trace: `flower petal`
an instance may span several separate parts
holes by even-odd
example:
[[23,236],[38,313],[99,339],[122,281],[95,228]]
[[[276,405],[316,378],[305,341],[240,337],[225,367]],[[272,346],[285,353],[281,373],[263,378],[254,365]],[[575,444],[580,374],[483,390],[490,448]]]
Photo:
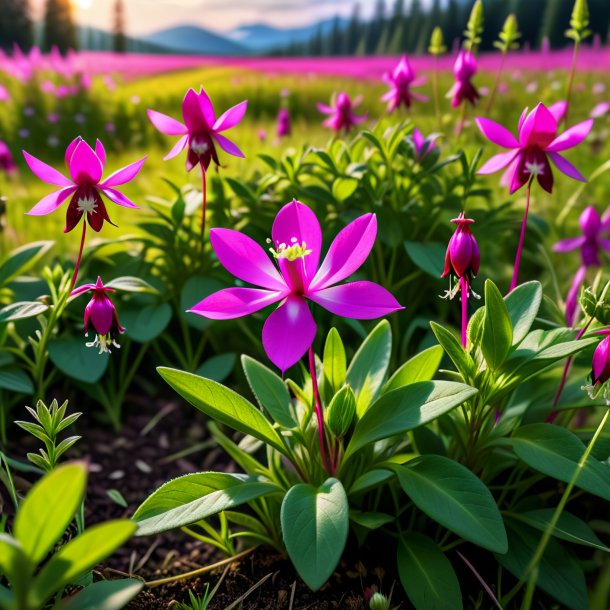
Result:
[[548,107],[548,109],[551,113],[555,119],[558,124],[564,119],[568,104],[567,105],[567,101],[563,100],[555,103]]
[[198,99],[202,114],[206,122],[207,126],[211,128],[215,121],[215,115],[213,106],[211,101],[208,95],[201,86],[198,95]]
[[519,142],[522,147],[537,146],[544,149],[555,139],[557,131],[557,122],[547,107],[540,102],[527,116],[523,122],[519,134]]
[[283,372],[298,362],[312,344],[316,333],[316,325],[306,301],[302,298],[294,296],[290,296],[269,316],[263,327],[262,336],[263,346],[270,360]]
[[258,289],[246,288],[229,288],[218,291],[207,297],[187,311],[208,318],[218,320],[232,319],[251,314],[282,299],[281,293]]
[[92,283],[87,283],[73,290],[70,294],[70,298],[72,298],[78,296],[83,293],[96,289],[96,285]]
[[223,266],[233,275],[242,280],[267,289],[286,292],[287,286],[268,255],[259,244],[245,234],[231,229],[213,228],[210,232],[210,241],[216,255]]
[[168,160],[175,157],[183,151],[186,146],[188,142],[189,137],[188,133],[179,139],[170,151],[164,158],[164,160]]
[[505,153],[498,154],[492,157],[482,166],[481,166],[477,172],[479,174],[489,174],[494,173],[502,169],[511,163],[515,159],[519,152],[519,148],[515,150],[511,150]]
[[575,275],[566,300],[566,322],[568,326],[572,326],[574,322],[576,312],[578,303],[578,297],[581,285],[584,281],[586,270],[586,266],[580,266]]
[[128,198],[124,194],[113,188],[108,187],[104,187],[99,190],[109,199],[115,203],[121,206],[136,209],[140,208]]
[[71,157],[77,145],[81,142],[83,138],[81,136],[77,136],[75,139],[70,142],[66,149],[65,156],[65,164],[69,167]]
[[511,149],[518,148],[519,144],[515,137],[505,127],[494,121],[481,117],[475,118],[475,120],[480,130],[487,139],[493,143],[504,148]]
[[[199,100],[199,96],[193,89],[189,89],[185,95],[182,106],[183,120],[187,127],[189,132],[207,131],[209,128],[203,113],[202,107]],[[213,123],[213,118],[210,124],[211,126]]]
[[404,309],[397,301],[391,293],[381,286],[373,282],[365,281],[358,281],[323,289],[312,294],[308,295],[311,300],[336,315],[349,318],[360,319],[375,319],[389,314],[398,310]]
[[148,108],[147,114],[151,122],[157,130],[167,135],[182,135],[188,133],[187,127],[175,119],[159,112],[149,109]]
[[222,149],[229,154],[238,157],[244,158],[245,156],[243,152],[239,148],[237,145],[227,138],[217,133],[212,134]]
[[319,103],[317,103],[316,106],[319,112],[323,113],[324,114],[333,114],[335,113],[335,109],[325,104]]
[[102,167],[106,165],[107,158],[105,149],[102,143],[98,138],[96,141],[95,150],[95,152],[102,164]]
[[579,123],[568,129],[557,137],[551,143],[546,149],[547,152],[556,152],[563,151],[576,146],[582,142],[587,136],[591,130],[594,122],[592,118],[585,121],[580,123]]
[[229,109],[217,119],[213,126],[213,130],[218,132],[226,130],[231,128],[238,124],[242,120],[247,108],[248,101],[246,100]]
[[[274,221],[272,229],[272,239],[275,250],[281,244],[291,245],[294,239],[300,244],[305,241],[307,249],[311,250],[310,254],[304,257],[304,266],[306,278],[310,281],[314,278],[318,267],[322,244],[322,235],[318,220],[314,212],[307,206],[298,201],[294,200],[281,208]],[[279,263],[282,270],[286,261],[280,258]]]
[[46,183],[63,187],[71,186],[72,182],[58,171],[45,163],[34,157],[25,151],[22,152],[26,161],[32,172],[41,180]]
[[567,160],[563,156],[556,152],[549,152],[548,156],[556,167],[563,173],[568,176],[572,178],[583,182],[587,182],[586,178],[584,178],[580,172]]
[[368,213],[356,219],[340,231],[331,244],[327,254],[310,286],[311,290],[321,290],[346,278],[355,272],[365,261],[373,247],[377,231],[377,223],[375,214]]
[[87,142],[83,140],[78,143],[70,160],[69,168],[72,179],[77,184],[87,183],[98,184],[102,176],[103,166],[99,158]]
[[561,240],[555,244],[552,248],[554,252],[558,252],[563,253],[571,251],[581,247],[585,243],[586,239],[583,235],[579,237],[569,238]]
[[129,182],[134,179],[139,172],[147,157],[145,157],[118,170],[112,174],[99,185],[103,188],[122,185]]
[[30,210],[25,214],[32,216],[36,216],[45,215],[54,211],[71,195],[76,191],[76,187],[71,186],[66,188],[56,191],[48,195],[41,200]]

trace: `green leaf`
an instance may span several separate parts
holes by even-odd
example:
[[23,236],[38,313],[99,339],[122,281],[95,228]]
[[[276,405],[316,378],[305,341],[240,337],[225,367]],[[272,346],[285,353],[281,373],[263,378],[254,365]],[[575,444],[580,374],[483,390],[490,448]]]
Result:
[[15,365],[0,368],[0,388],[8,390],[12,392],[28,394],[32,394],[34,391],[33,383],[27,373],[22,369]]
[[365,512],[353,509],[354,510],[350,510],[350,520],[358,525],[370,530],[374,530],[394,521],[394,517],[385,513],[377,512]]
[[[550,538],[545,552],[538,566],[537,586],[570,610],[587,610],[588,606],[587,586],[582,569],[573,556],[556,540]],[[498,562],[518,579],[523,579],[530,562],[536,551],[541,535],[536,530],[512,521],[507,521],[507,529],[509,544],[508,553],[495,555]]]
[[416,610],[459,610],[463,608],[461,592],[457,577],[449,560],[434,542],[429,538],[421,534],[409,533],[402,536],[398,546],[397,561],[400,580],[406,593]]
[[189,525],[225,510],[230,509],[257,498],[276,492],[282,492],[281,488],[258,477],[236,474],[205,472],[185,475],[168,482],[161,486],[144,501],[134,514],[133,519],[138,522],[137,536],[157,534],[161,532]]
[[341,204],[353,194],[358,187],[359,181],[354,178],[339,177],[332,183],[332,194],[336,201]]
[[335,393],[345,384],[346,376],[346,355],[344,345],[337,329],[333,327],[328,333],[324,348],[323,359],[323,371],[325,380],[330,386],[330,391],[331,395]]
[[538,313],[542,300],[542,288],[539,282],[531,281],[518,286],[506,296],[504,300],[510,319],[513,331],[512,345],[517,345],[523,340],[530,330],[533,323]]
[[285,382],[269,368],[248,356],[242,355],[242,366],[251,389],[261,407],[267,411],[273,420],[285,428],[289,429],[298,427],[298,423],[293,416],[291,408],[291,399]]
[[172,314],[171,306],[167,303],[149,303],[151,304],[131,305],[123,307],[121,311],[121,321],[126,330],[126,335],[136,342],[143,343],[148,343],[163,333],[171,320]]
[[120,610],[128,605],[128,603],[137,596],[144,586],[142,581],[135,579],[120,579],[122,580],[100,581],[88,586],[75,596],[66,601],[60,606],[60,610]]
[[198,303],[208,296],[222,289],[228,287],[217,279],[201,276],[191,276],[184,284],[180,296],[180,314],[188,325],[192,328],[199,330],[204,330],[215,322],[212,320],[187,311],[191,309]]
[[509,314],[503,298],[495,284],[488,279],[485,283],[485,314],[481,347],[487,365],[494,371],[500,368],[506,359],[512,345],[513,331]]
[[429,348],[421,352],[413,357],[401,366],[392,376],[383,388],[383,393],[420,381],[427,381],[432,379],[436,372],[441,362],[444,351],[441,345],[437,345]]
[[[544,423],[525,425],[516,431],[511,438],[512,448],[520,459],[532,468],[566,483],[570,482],[585,451],[585,446],[579,438],[570,431],[555,425]],[[575,486],[610,501],[610,465],[599,462],[594,456],[590,456],[575,482]]]
[[158,294],[159,291],[146,281],[138,277],[132,276],[122,276],[112,280],[106,284],[106,288],[112,288],[119,291],[135,293],[139,293]]
[[0,266],[0,286],[5,286],[16,277],[24,273],[49,251],[54,244],[54,241],[40,241],[29,243],[10,252]]
[[390,323],[386,320],[382,320],[373,330],[364,341],[354,356],[347,371],[346,378],[347,383],[353,390],[357,400],[357,413],[360,418],[375,398],[383,384],[389,363],[392,341]]
[[110,354],[104,353],[100,354],[97,348],[87,347],[85,338],[62,338],[49,341],[48,351],[51,362],[63,373],[69,377],[90,384],[95,384],[102,378],[108,366]]
[[243,433],[251,435],[283,452],[284,447],[281,439],[270,423],[258,409],[248,401],[235,392],[218,383],[193,374],[165,367],[161,367],[157,369],[162,378],[177,392],[191,404],[213,419]]
[[366,413],[357,423],[351,440],[346,450],[345,459],[369,443],[401,434],[435,419],[464,402],[476,394],[478,390],[464,384],[446,381],[421,381],[386,393],[372,404]]
[[416,266],[431,276],[438,280],[443,273],[446,247],[439,243],[434,242],[428,243],[406,241],[405,248],[407,253]]
[[488,489],[469,469],[450,459],[437,455],[425,455],[394,468],[401,487],[418,508],[428,516],[463,538],[479,546],[495,552],[504,553],[507,549],[507,541],[503,521],[495,501]]
[[356,399],[350,387],[346,385],[333,396],[325,413],[325,418],[328,424],[328,428],[335,436],[340,438],[345,436],[349,430],[354,420],[356,413]]
[[109,489],[105,492],[109,498],[118,505],[124,508],[128,508],[128,504],[123,495],[119,490],[115,489]]
[[32,488],[20,506],[15,519],[14,530],[15,537],[21,544],[23,551],[34,564],[39,563],[47,554],[63,534],[74,516],[84,496],[87,477],[87,471],[84,463],[76,462],[58,467],[38,481]]
[[302,579],[314,591],[318,590],[330,577],[341,558],[347,538],[349,526],[349,507],[347,497],[341,482],[333,478],[329,478],[318,488],[308,484],[299,484],[292,487],[283,499],[281,510],[281,522],[283,538],[289,556]]
[[360,493],[379,486],[383,482],[393,477],[394,473],[389,470],[383,469],[373,469],[358,477],[348,491],[350,495]]
[[452,361],[458,371],[464,379],[468,379],[475,368],[474,362],[471,357],[464,349],[460,342],[452,333],[442,326],[434,322],[430,322],[430,326],[439,343]]
[[0,309],[0,323],[30,318],[41,314],[48,310],[48,305],[38,301],[24,301],[10,304]]
[[15,595],[21,597],[26,596],[30,583],[30,576],[35,567],[26,555],[19,541],[5,533],[0,533],[0,574],[5,575]]
[[137,525],[128,519],[109,521],[93,526],[69,542],[56,552],[40,572],[33,583],[33,589],[30,594],[37,605],[42,605],[55,592],[60,590],[94,567],[132,537],[136,529]]
[[199,376],[219,382],[223,382],[230,375],[234,368],[236,359],[236,353],[226,353],[213,356],[200,365],[195,372]]

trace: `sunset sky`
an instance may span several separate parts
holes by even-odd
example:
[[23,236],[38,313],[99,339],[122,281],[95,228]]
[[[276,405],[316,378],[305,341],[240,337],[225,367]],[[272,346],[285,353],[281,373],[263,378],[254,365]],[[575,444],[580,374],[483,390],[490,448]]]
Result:
[[[133,35],[145,34],[174,25],[187,23],[199,25],[217,31],[228,31],[239,25],[259,22],[263,22],[278,26],[292,26],[305,25],[337,14],[349,16],[356,0],[232,0],[228,2],[224,0],[124,0],[128,34]],[[107,29],[111,27],[112,8],[116,0],[72,0],[77,21],[82,24]],[[41,16],[45,0],[30,0],[36,19]],[[365,15],[369,14],[376,0],[360,0],[362,11]]]

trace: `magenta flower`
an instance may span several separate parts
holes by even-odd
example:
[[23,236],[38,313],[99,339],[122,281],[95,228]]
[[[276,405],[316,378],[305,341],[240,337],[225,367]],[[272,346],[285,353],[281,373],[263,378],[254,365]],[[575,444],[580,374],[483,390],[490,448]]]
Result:
[[69,169],[70,179],[48,165],[23,150],[23,155],[32,172],[43,182],[61,187],[37,203],[27,214],[35,216],[46,215],[56,210],[66,200],[71,197],[67,210],[65,232],[72,231],[85,213],[88,223],[94,231],[99,232],[105,220],[111,223],[101,194],[122,207],[139,208],[123,194],[114,188],[129,182],[137,175],[147,157],[145,157],[115,172],[103,181],[102,176],[106,162],[106,154],[102,144],[98,139],[94,150],[79,136],[68,145],[65,155],[65,160]]
[[275,248],[270,248],[279,270],[274,265],[261,246],[242,233],[227,229],[211,229],[210,234],[211,244],[222,265],[240,280],[256,285],[261,288],[230,288],[214,293],[193,307],[190,311],[208,318],[222,320],[237,318],[256,312],[267,306],[280,302],[279,307],[269,315],[263,327],[262,338],[264,348],[271,361],[283,372],[299,361],[313,343],[316,331],[316,325],[307,302],[312,301],[336,315],[357,319],[375,319],[403,308],[384,287],[369,281],[358,281],[340,285],[335,285],[351,275],[364,263],[374,243],[377,227],[376,216],[369,213],[358,218],[345,227],[334,239],[324,260],[320,266],[322,238],[319,222],[310,208],[295,200],[287,204],[278,212],[272,227],[272,240]]
[[610,232],[610,207],[606,212],[602,220],[594,207],[588,206],[580,215],[579,222],[583,235],[579,237],[568,238],[560,241],[554,245],[553,250],[557,252],[565,253],[576,249],[580,249],[581,259],[581,265],[575,275],[566,300],[566,320],[568,325],[573,326],[580,288],[583,283],[587,268],[591,267],[596,268],[601,267],[600,253],[603,251],[610,252],[610,240],[602,237]]
[[610,329],[598,331],[598,334],[604,336],[604,338],[595,349],[592,361],[592,371],[591,378],[593,386],[604,385],[610,378]]
[[452,97],[452,107],[459,107],[464,101],[468,101],[474,106],[480,96],[477,90],[472,83],[471,80],[477,71],[477,63],[475,57],[470,51],[460,50],[455,62],[453,69],[456,81],[448,93],[448,97]]
[[188,151],[186,165],[187,171],[191,171],[197,164],[201,165],[203,170],[207,170],[212,160],[216,165],[220,165],[216,148],[216,143],[228,154],[238,157],[244,157],[243,153],[232,141],[220,134],[236,125],[243,119],[248,101],[244,101],[229,109],[217,119],[210,99],[202,87],[198,94],[192,89],[188,90],[183,100],[182,109],[184,124],[166,115],[150,109],[147,111],[149,119],[158,130],[166,135],[181,136],[176,144],[164,159],[168,160],[176,156],[188,145]]
[[87,338],[90,323],[96,334],[95,341],[86,343],[86,346],[99,348],[99,353],[110,352],[111,347],[120,347],[116,340],[117,334],[123,333],[125,329],[120,325],[115,307],[107,293],[115,292],[115,290],[104,286],[99,276],[95,284],[86,284],[72,291],[70,296],[75,297],[86,292],[93,292],[93,296],[85,308],[84,313],[84,331]]
[[12,174],[17,172],[17,168],[15,164],[12,156],[10,150],[7,145],[4,141],[0,140],[0,171],[1,171],[7,174]]
[[591,119],[581,122],[558,135],[558,123],[556,118],[547,107],[540,103],[528,114],[526,108],[520,117],[517,140],[506,128],[491,120],[480,117],[475,120],[484,136],[495,144],[510,151],[496,155],[490,159],[478,170],[478,174],[490,174],[509,166],[509,172],[505,179],[510,181],[510,194],[514,192],[536,177],[543,189],[550,193],[553,186],[553,176],[549,159],[562,173],[577,180],[586,181],[577,169],[559,153],[576,146],[584,140],[592,128],[593,123]]
[[368,114],[360,115],[355,115],[352,110],[361,102],[362,96],[357,97],[353,102],[347,94],[342,92],[338,94],[334,107],[319,103],[317,105],[318,110],[322,113],[330,116],[323,121],[322,125],[329,128],[338,133],[343,130],[347,133],[355,126],[361,123],[367,119]]
[[411,88],[423,84],[424,81],[417,79],[415,73],[406,56],[403,55],[400,61],[393,71],[384,74],[383,79],[391,87],[389,91],[382,96],[381,100],[388,103],[387,109],[390,113],[402,104],[407,108],[411,107],[413,99],[423,102],[428,101],[428,98],[411,90]]
[[450,221],[457,224],[455,231],[450,239],[446,253],[444,270],[441,278],[445,277],[452,272],[459,278],[466,277],[469,281],[478,274],[480,266],[480,254],[477,242],[469,226],[474,223],[474,220],[466,218],[463,211],[459,216]]
[[594,107],[591,111],[589,116],[594,119],[596,118],[600,118],[604,116],[610,112],[610,102],[600,102],[594,106]]
[[416,128],[413,130],[412,139],[414,148],[415,158],[416,162],[421,162],[436,146],[436,140],[439,136],[437,134],[433,134],[425,138],[422,133]]
[[277,120],[277,128],[276,133],[279,138],[285,137],[291,135],[291,120],[289,110],[285,107],[281,107],[278,113]]

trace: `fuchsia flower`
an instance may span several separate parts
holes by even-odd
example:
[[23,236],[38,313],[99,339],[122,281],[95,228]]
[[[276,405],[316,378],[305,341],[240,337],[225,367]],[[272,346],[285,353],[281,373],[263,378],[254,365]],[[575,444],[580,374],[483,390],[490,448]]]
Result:
[[406,56],[403,55],[400,61],[393,71],[384,74],[383,79],[391,88],[387,93],[382,96],[381,100],[388,103],[387,109],[390,113],[402,104],[407,108],[411,107],[413,99],[423,102],[428,101],[428,98],[420,94],[411,91],[411,88],[423,84],[423,80],[417,78]]
[[581,260],[581,265],[575,275],[566,301],[566,319],[568,326],[573,324],[576,311],[579,291],[584,280],[587,268],[592,267],[597,268],[601,267],[600,253],[604,250],[610,253],[610,239],[604,239],[602,235],[607,235],[610,230],[610,207],[601,219],[595,207],[589,206],[580,215],[579,222],[583,235],[579,237],[568,238],[560,241],[554,245],[553,251],[564,253],[580,248]]
[[7,174],[11,174],[16,173],[17,169],[12,156],[10,150],[7,145],[4,141],[0,140],[0,171],[1,171]]
[[[581,122],[558,135],[558,121],[549,108],[540,103],[528,114],[526,108],[519,119],[518,140],[505,128],[492,120],[480,117],[475,120],[484,136],[495,144],[509,150],[509,152],[498,154],[491,158],[478,170],[478,174],[490,174],[509,166],[504,180],[509,181],[511,194],[526,184],[530,179],[537,178],[540,185],[548,192],[552,192],[553,176],[549,159],[563,173],[572,178],[585,182],[586,180],[575,167],[559,153],[574,147],[583,141],[591,130],[593,123],[591,119]],[[559,109],[559,105],[554,106]]]
[[188,90],[183,100],[182,109],[184,124],[166,115],[150,109],[147,111],[149,119],[158,130],[166,135],[181,136],[176,144],[165,158],[166,161],[176,156],[188,145],[188,151],[186,165],[187,171],[191,171],[197,164],[201,164],[203,169],[207,170],[212,160],[216,165],[220,165],[216,148],[216,143],[228,154],[238,157],[245,156],[239,148],[230,140],[219,133],[234,127],[242,120],[247,108],[246,100],[229,109],[217,119],[210,99],[202,87],[198,94],[192,89]]
[[338,133],[343,130],[347,133],[355,126],[361,123],[367,119],[368,114],[360,115],[355,115],[352,111],[361,101],[363,97],[359,96],[352,102],[348,94],[342,92],[338,94],[334,107],[319,103],[317,105],[318,110],[322,113],[330,116],[323,121],[322,125],[329,128]]
[[480,96],[477,90],[472,83],[471,80],[477,71],[477,63],[475,57],[470,51],[460,50],[453,67],[456,82],[447,94],[452,97],[452,107],[459,107],[464,101],[468,101],[474,106]]
[[286,107],[281,107],[278,113],[277,120],[277,128],[276,133],[279,138],[285,137],[291,135],[291,120],[289,112]]
[[299,361],[313,343],[316,331],[316,325],[307,302],[312,301],[336,315],[358,319],[375,319],[403,308],[384,287],[369,281],[358,281],[340,285],[335,285],[354,273],[365,261],[374,243],[377,229],[376,216],[370,213],[357,218],[342,230],[333,241],[323,262],[319,265],[322,242],[322,236],[319,222],[311,209],[296,200],[282,207],[275,218],[272,229],[272,240],[275,247],[270,249],[279,268],[276,267],[260,245],[242,233],[227,229],[211,229],[210,234],[211,244],[222,265],[239,279],[262,288],[230,288],[214,293],[193,307],[190,311],[208,318],[222,320],[237,318],[256,312],[267,306],[280,302],[279,307],[272,312],[264,324],[262,335],[263,346],[270,360],[283,372]]
[[111,347],[120,347],[116,340],[117,334],[123,333],[125,329],[120,325],[115,307],[107,293],[115,292],[115,290],[104,286],[99,276],[97,282],[83,285],[71,292],[71,297],[75,297],[86,292],[93,292],[93,296],[85,308],[84,313],[84,326],[85,336],[88,337],[89,323],[93,328],[97,336],[94,341],[86,343],[86,346],[99,348],[99,353],[110,352]]
[[595,349],[592,360],[592,369],[591,378],[593,387],[605,384],[610,378],[610,328],[596,332],[604,337],[604,338]]
[[412,138],[416,161],[421,162],[436,146],[436,139],[438,138],[438,134],[433,134],[425,138],[422,133],[416,128],[413,131]]
[[115,187],[129,183],[138,173],[147,157],[142,159],[116,171],[102,182],[102,176],[106,162],[106,152],[100,140],[96,140],[95,151],[79,136],[66,148],[65,159],[71,178],[66,177],[58,171],[23,150],[23,155],[32,172],[43,182],[61,187],[37,203],[27,214],[35,216],[45,215],[54,211],[67,199],[71,197],[67,210],[65,232],[72,231],[85,213],[86,220],[94,231],[99,232],[105,220],[112,224],[101,196],[103,195],[120,206],[131,208],[139,208]]
[[452,272],[459,278],[463,277],[470,280],[478,274],[480,266],[480,254],[477,242],[469,226],[474,223],[474,220],[466,218],[463,211],[459,216],[450,221],[457,224],[456,230],[450,239],[446,253],[444,270],[441,278],[445,277]]

